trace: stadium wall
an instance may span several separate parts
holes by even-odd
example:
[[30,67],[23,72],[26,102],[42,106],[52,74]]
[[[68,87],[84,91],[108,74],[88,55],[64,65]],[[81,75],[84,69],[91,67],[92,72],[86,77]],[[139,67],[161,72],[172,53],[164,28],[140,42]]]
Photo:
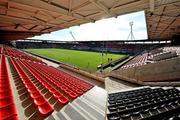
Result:
[[140,53],[145,50],[150,50],[163,45],[165,44],[129,44],[118,42],[118,41],[116,42],[112,41],[114,42],[109,41],[107,42],[99,41],[95,41],[89,42],[91,41],[85,42],[68,42],[56,43],[52,43],[40,41],[36,42],[24,41],[16,41],[16,48],[22,49],[33,48],[56,48],[71,49],[76,50],[91,51],[106,52],[126,54],[132,54],[132,55]]
[[143,84],[143,82],[169,82],[176,81],[180,79],[180,58],[178,57],[176,58],[174,58],[167,60],[160,61],[156,63],[152,63],[141,66],[134,67],[125,69],[119,69],[112,72],[108,75],[110,76],[126,80],[132,82],[136,83]]

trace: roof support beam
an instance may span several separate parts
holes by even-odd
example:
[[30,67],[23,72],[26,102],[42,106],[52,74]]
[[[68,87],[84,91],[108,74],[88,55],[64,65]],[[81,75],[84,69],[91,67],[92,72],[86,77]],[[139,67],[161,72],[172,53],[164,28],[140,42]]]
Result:
[[41,18],[35,16],[31,16],[31,17],[36,19],[38,21],[45,23],[47,23],[47,21],[46,21]]
[[116,15],[112,12],[104,5],[98,0],[88,0],[91,2],[96,6],[102,10],[109,16],[118,16]]
[[11,8],[10,7],[10,3],[8,1],[7,5],[7,9]]
[[34,26],[28,29],[29,30],[31,30],[37,27],[39,25],[34,25]]
[[160,16],[157,24],[156,27],[155,32],[158,28],[159,24],[161,21],[162,15],[163,17],[163,12],[165,11],[166,7],[167,6],[164,6],[162,12]]
[[68,13],[70,14],[72,10],[72,2],[74,1],[70,0],[69,1],[69,9]]
[[154,0],[150,0],[149,2],[150,8],[150,12],[153,13],[155,8],[155,1]]
[[21,27],[28,31],[28,30],[29,29],[24,26],[20,24]]
[[45,28],[39,31],[41,32],[52,28],[53,27],[48,27],[46,28]]
[[86,6],[90,4],[92,2],[87,1],[77,6],[72,9],[73,13],[75,11],[79,11],[77,10],[81,9]]
[[118,15],[129,14],[127,13],[136,12],[142,10],[147,10],[149,7],[149,3],[148,5],[149,0],[138,0],[134,1],[134,0],[129,3],[126,3],[122,5],[120,5],[110,9],[110,11],[114,12],[118,11]]
[[161,35],[169,28],[170,28],[173,23],[177,20],[180,15],[179,13],[179,16],[178,14],[176,18],[174,18],[174,20],[169,24],[170,25],[166,27],[160,34]]
[[6,13],[6,17],[8,15],[8,11],[10,7],[10,3],[8,2],[7,1],[7,6]]
[[43,22],[44,21],[29,19],[25,18],[21,18],[13,16],[9,16],[3,15],[0,14],[0,19],[2,19],[6,21],[7,22],[19,24],[33,24],[37,25],[38,23],[38,25],[47,26],[54,26],[55,28],[56,24]]
[[51,3],[52,1],[53,0],[48,0],[48,3]]
[[14,29],[17,29],[20,25],[21,24],[16,24]]
[[43,25],[43,23],[42,22],[38,22],[34,20],[25,18],[20,18],[16,17],[12,16],[14,17],[10,16],[2,15],[0,13],[0,19],[4,20],[4,22],[14,23],[18,24],[22,23],[23,24],[38,24]]
[[75,18],[81,20],[83,20],[89,22],[93,22],[95,21],[88,18],[84,18],[76,16],[73,15],[75,14],[68,14],[68,10],[66,10],[62,8],[55,6],[47,2],[40,0],[36,0],[32,2],[32,0],[10,0],[12,1],[4,0],[0,0],[0,1],[7,2],[14,4],[18,4],[26,6],[31,7],[38,10],[49,11],[57,13],[63,15]]
[[[86,16],[83,16],[77,13],[73,13],[73,16],[80,18],[82,19],[80,20],[89,19],[91,18],[87,18]],[[91,23],[92,21],[94,23],[96,21],[91,19]]]

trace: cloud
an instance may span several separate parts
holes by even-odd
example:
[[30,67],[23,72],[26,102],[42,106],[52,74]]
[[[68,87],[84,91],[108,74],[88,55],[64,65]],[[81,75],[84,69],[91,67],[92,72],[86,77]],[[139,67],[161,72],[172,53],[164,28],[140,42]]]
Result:
[[88,40],[126,40],[130,32],[130,27],[129,22],[133,21],[133,33],[135,37],[135,39],[147,39],[147,35],[146,24],[145,20],[144,11],[140,11],[142,12],[138,12],[130,14],[123,15],[116,18],[113,17],[113,18],[104,19],[97,21],[94,23],[88,23],[78,26],[71,27],[66,29],[57,31],[50,34],[40,35],[42,36],[32,37],[35,39],[53,40],[66,41],[72,41],[74,40],[70,33],[71,31],[76,40],[80,41],[81,40],[85,41]]

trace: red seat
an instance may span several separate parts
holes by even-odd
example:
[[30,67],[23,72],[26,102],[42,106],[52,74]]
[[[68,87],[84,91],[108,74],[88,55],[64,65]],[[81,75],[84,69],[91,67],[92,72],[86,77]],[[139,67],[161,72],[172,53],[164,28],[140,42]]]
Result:
[[46,102],[47,102],[43,96],[38,96],[40,97],[34,98],[34,103],[38,106],[44,104]]
[[[58,89],[62,89],[60,90],[63,91],[67,94],[73,99],[77,97],[85,92],[91,88],[91,84],[75,77],[68,74],[64,72],[49,66],[35,63],[33,62],[29,62],[25,60],[18,60],[18,63],[22,64],[34,77],[38,80],[39,84],[43,84],[41,85],[50,92],[53,96],[54,97],[59,100],[61,104],[66,102],[68,99],[62,95],[57,92],[59,92]],[[39,95],[37,94],[33,95],[30,96],[34,98],[39,97]],[[22,71],[22,74],[24,74],[23,70],[20,71]],[[28,84],[28,80],[27,83],[25,82],[27,84]],[[30,87],[28,86],[27,86],[28,88]],[[21,67],[19,68],[21,69]],[[32,89],[31,91],[33,91]]]
[[51,87],[47,89],[49,90],[49,92],[53,94],[53,93],[57,92],[57,90]]
[[53,93],[53,96],[57,98],[61,97],[63,95],[61,94],[60,93],[56,91],[57,92]]
[[63,105],[68,103],[69,101],[66,97],[62,96],[61,95],[58,99],[59,102],[61,102],[59,103]]
[[18,116],[16,115],[14,115],[10,117],[9,116],[8,120],[18,120]]
[[28,80],[27,84],[26,82],[22,82],[24,83],[26,87],[33,87],[34,86],[33,83],[32,83]]
[[39,91],[35,88],[33,87],[31,88],[26,89],[28,90],[28,92],[32,93],[37,92]]
[[51,86],[48,84],[44,83],[45,88],[49,89]]
[[31,93],[30,95],[32,98],[36,98],[41,96],[41,93],[37,92],[33,92],[35,93]]
[[79,89],[75,89],[74,91],[80,95],[84,93],[83,91]]
[[0,82],[0,87],[6,87],[6,88],[10,87],[10,84],[1,84]]
[[56,83],[59,88],[61,88],[63,85],[60,83]]
[[11,97],[5,97],[7,98],[0,99],[0,108],[4,107],[13,103],[13,98]]
[[59,87],[64,91],[68,89],[67,87],[63,86]]
[[[26,80],[26,82],[24,81],[25,84],[23,84],[27,86],[26,87],[30,95],[38,109],[41,115],[46,115],[52,112],[53,110],[49,104],[37,89],[30,80],[29,81],[27,76],[25,76],[21,78],[27,79]],[[24,74],[25,74],[15,61],[13,62],[16,69],[20,76]]]
[[1,92],[0,95],[0,99],[7,98],[5,97],[10,97],[11,95],[11,91],[10,90],[6,92]]
[[0,87],[0,93],[7,92],[9,91],[10,87],[11,86],[2,86],[4,87]]
[[0,84],[9,84],[8,77],[4,78],[1,78],[0,76]]
[[69,93],[69,94],[72,98],[76,98],[78,95],[76,93],[72,92]]
[[56,92],[53,94],[55,98],[56,97],[58,99],[59,103],[63,105],[69,102],[69,100],[64,96],[58,92]]
[[11,105],[1,108],[0,111],[1,115],[0,116],[0,120],[8,119],[9,118],[15,115],[17,115],[16,112],[14,104],[11,104]]
[[26,84],[25,87],[28,88],[32,89],[36,89],[36,87],[32,84]]
[[89,89],[84,87],[82,88],[81,89],[85,92]]
[[76,98],[78,95],[72,91],[68,89],[64,91],[71,97],[74,98]]
[[40,113],[42,116],[52,113],[53,111],[52,107],[46,102],[45,103],[38,106],[38,109]]

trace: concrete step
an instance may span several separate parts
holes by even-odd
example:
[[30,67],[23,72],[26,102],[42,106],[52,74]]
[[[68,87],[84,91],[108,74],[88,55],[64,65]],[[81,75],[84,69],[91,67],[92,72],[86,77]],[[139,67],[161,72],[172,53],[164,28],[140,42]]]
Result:
[[105,112],[101,110],[95,106],[90,103],[86,100],[82,98],[79,98],[74,101],[74,102],[78,104],[76,105],[78,105],[86,111],[90,113],[88,114],[90,114],[99,120],[104,120],[105,118]]
[[94,105],[103,111],[105,111],[106,107],[105,104],[106,106],[106,102],[102,103],[104,102],[100,102],[95,99],[92,99],[92,97],[89,97],[85,95],[81,97],[85,99],[88,101],[88,102]]
[[61,112],[57,112],[56,115],[54,115],[56,119],[57,120],[71,120],[71,118],[69,118],[69,116],[63,111],[59,111]]
[[105,114],[105,109],[103,109],[103,110],[91,102],[90,102],[82,97],[82,98],[79,99],[90,106],[94,107],[92,108],[94,109],[100,113],[103,114]]
[[[62,111],[66,114],[64,115],[67,115],[66,119],[69,120],[90,120],[87,116],[82,113],[80,112],[82,111],[80,111],[74,106],[70,103],[64,108],[63,109]],[[59,114],[58,112],[57,116]],[[67,119],[68,116],[69,119]]]
[[77,111],[79,111],[87,117],[90,119],[88,120],[99,120],[97,119],[87,111],[82,107],[80,106],[75,102],[74,102],[71,104],[79,110]]
[[85,98],[88,100],[93,101],[99,104],[103,107],[104,106],[105,108],[107,96],[107,91],[106,91],[103,89],[96,86],[94,87],[89,91],[81,96]]

